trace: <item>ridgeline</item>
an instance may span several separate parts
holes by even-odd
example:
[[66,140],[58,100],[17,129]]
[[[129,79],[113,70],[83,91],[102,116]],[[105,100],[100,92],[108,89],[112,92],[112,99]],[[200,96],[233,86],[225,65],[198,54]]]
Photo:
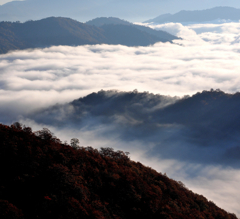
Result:
[[72,46],[86,45],[105,44],[117,45],[117,44],[129,46],[148,46],[160,42],[171,42],[173,40],[178,38],[164,31],[158,31],[150,28],[132,24],[128,22],[116,19],[123,22],[117,23],[107,23],[100,27],[93,25],[93,20],[89,23],[82,23],[69,18],[54,17],[47,18],[35,21],[28,21],[24,23],[16,22],[0,22],[0,53],[6,53],[9,51],[16,50],[40,48],[63,45]]

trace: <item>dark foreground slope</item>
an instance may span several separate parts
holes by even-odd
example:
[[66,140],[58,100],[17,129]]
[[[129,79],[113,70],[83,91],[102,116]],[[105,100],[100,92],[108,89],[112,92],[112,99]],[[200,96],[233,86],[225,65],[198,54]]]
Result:
[[181,182],[177,182],[139,163],[134,162],[129,159],[126,153],[119,151],[115,152],[110,148],[101,149],[99,151],[90,147],[82,148],[73,148],[67,145],[62,144],[47,128],[33,134],[30,128],[22,128],[18,123],[9,127],[4,125],[0,125],[0,169],[1,173],[0,190],[0,218],[27,218],[31,219],[36,218],[62,218],[66,219],[83,218],[174,218],[187,218],[191,219],[196,218],[204,218],[233,219],[237,218],[232,214],[229,214],[216,206],[213,202],[209,202],[203,196],[195,194],[186,188]]
[[[99,27],[82,23],[69,18],[55,17],[51,17],[36,21],[29,21],[24,23],[14,22],[0,22],[0,53],[5,53],[11,50],[44,47],[63,45],[74,46],[90,44],[119,44],[129,46],[147,46],[159,42],[167,42],[177,38],[165,32],[162,36],[155,35],[150,32],[143,29],[136,28],[134,25],[127,25],[123,24],[115,25],[106,25],[102,27]],[[152,30],[154,33],[159,31]],[[147,30],[151,30],[149,27]]]

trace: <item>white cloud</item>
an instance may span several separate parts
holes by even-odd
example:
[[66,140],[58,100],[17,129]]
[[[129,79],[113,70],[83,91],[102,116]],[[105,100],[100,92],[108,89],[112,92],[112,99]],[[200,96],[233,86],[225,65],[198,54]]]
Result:
[[176,23],[156,24],[152,23],[148,24],[143,24],[139,23],[139,24],[166,31],[172,34],[195,42],[196,45],[196,42],[194,41],[198,41],[198,43],[202,43],[203,40],[211,43],[212,44],[228,44],[234,42],[239,36],[240,27],[240,23],[232,22],[228,23],[210,23],[194,24],[184,25],[180,23]]
[[[240,59],[239,54],[240,48],[240,44],[213,44],[200,39],[200,36],[196,34],[189,34],[190,40],[177,41],[182,45],[159,43],[149,47],[145,47],[131,48],[123,46],[104,45],[69,47],[60,46],[48,48],[40,50],[19,51],[13,52],[0,56],[0,85],[1,91],[5,95],[0,97],[6,101],[17,102],[17,100],[29,92],[29,97],[22,101],[23,104],[33,101],[37,108],[42,99],[48,105],[52,103],[69,101],[73,99],[101,89],[109,89],[130,90],[137,89],[140,91],[147,91],[169,95],[180,95],[191,94],[205,89],[218,88],[228,92],[234,92],[239,90],[239,81]],[[216,33],[211,39],[219,38]],[[36,94],[39,100],[35,99]]]

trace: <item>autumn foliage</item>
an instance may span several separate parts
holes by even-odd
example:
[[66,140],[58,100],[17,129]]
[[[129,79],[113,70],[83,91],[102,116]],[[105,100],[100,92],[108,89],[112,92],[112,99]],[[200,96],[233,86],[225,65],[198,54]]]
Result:
[[167,176],[141,164],[130,160],[127,153],[120,151],[115,151],[111,148],[94,149],[90,147],[73,147],[62,143],[47,129],[33,133],[30,127],[23,127],[16,122],[13,126],[0,125],[0,169],[1,173],[0,188],[0,218],[32,219],[37,218],[65,219],[84,218],[101,219],[116,218],[156,218],[179,219],[183,218],[190,219],[198,218],[219,219],[236,219],[235,214],[230,214],[219,208],[212,202],[200,195],[195,194],[189,190],[181,183],[168,178]]

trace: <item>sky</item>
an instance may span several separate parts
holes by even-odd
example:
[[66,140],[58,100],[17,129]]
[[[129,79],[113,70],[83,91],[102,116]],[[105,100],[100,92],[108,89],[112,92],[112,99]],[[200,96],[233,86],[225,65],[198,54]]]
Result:
[[[73,100],[101,90],[132,91],[136,89],[140,92],[148,92],[153,95],[160,94],[170,97],[164,99],[168,102],[175,101],[185,95],[192,95],[203,90],[220,89],[225,92],[234,93],[240,90],[240,33],[240,23],[204,24],[195,24],[187,26],[177,23],[159,25],[149,24],[153,28],[165,30],[184,39],[177,40],[172,43],[160,43],[147,47],[129,47],[118,45],[90,45],[76,47],[58,46],[48,48],[19,51],[13,51],[6,54],[0,55],[0,122],[10,124],[17,120],[38,130],[47,126],[59,139],[68,141],[74,137],[78,137],[82,146],[105,147],[112,147],[118,150],[129,151],[131,159],[138,161],[163,173],[166,172],[169,177],[182,182],[191,190],[205,196],[221,207],[240,216],[239,204],[240,200],[239,184],[240,178],[240,169],[235,167],[218,163],[206,163],[180,159],[174,156],[169,157],[154,156],[148,153],[155,147],[154,142],[147,144],[137,138],[128,140],[124,139],[116,129],[124,122],[126,117],[114,117],[115,124],[107,124],[94,118],[87,118],[86,125],[79,129],[69,120],[65,126],[60,127],[54,123],[48,123],[41,119],[41,115],[50,115],[54,110],[47,108],[55,104],[65,104]],[[58,105],[57,109],[61,119],[72,113],[74,109],[67,105],[65,108]],[[188,146],[183,146],[185,151],[190,150]],[[134,125],[137,121],[128,119]],[[177,129],[168,129],[172,132]],[[32,116],[33,111],[36,116]]]
[[[12,1],[10,0],[0,0],[0,5],[6,4],[7,3]],[[20,0],[14,0],[17,1],[22,1]]]

